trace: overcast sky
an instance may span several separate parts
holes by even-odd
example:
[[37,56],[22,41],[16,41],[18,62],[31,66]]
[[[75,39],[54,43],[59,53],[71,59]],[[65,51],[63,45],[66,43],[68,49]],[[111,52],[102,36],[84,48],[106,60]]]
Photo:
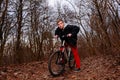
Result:
[[54,7],[55,5],[56,0],[48,0],[50,6]]
[[61,6],[66,5],[67,5],[72,9],[73,9],[73,5],[72,7],[71,2],[74,6],[74,0],[48,0],[49,6],[54,7],[58,6],[57,5],[57,2],[61,3]]

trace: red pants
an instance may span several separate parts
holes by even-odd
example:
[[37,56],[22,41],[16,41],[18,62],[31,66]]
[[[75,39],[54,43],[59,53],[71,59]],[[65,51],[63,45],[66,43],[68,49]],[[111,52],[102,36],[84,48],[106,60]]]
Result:
[[80,58],[78,52],[77,46],[73,47],[74,46],[70,46],[73,54],[74,56],[74,57],[76,64],[76,68],[80,68]]

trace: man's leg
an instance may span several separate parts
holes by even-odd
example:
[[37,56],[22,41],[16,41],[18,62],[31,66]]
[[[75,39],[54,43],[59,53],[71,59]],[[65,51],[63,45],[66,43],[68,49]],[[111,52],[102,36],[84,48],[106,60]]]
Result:
[[71,45],[72,53],[73,53],[76,64],[76,68],[80,68],[80,57],[79,56],[77,47],[72,47]]

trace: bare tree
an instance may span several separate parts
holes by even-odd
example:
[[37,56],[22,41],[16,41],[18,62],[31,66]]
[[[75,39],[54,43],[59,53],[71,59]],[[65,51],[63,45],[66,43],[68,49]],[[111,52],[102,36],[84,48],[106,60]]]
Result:
[[[83,30],[81,32],[83,37],[81,38],[84,38],[79,40],[85,40],[84,43],[85,41],[87,46],[88,44],[88,49],[86,50],[90,50],[91,53],[107,53],[105,52],[109,53],[112,52],[113,44],[119,43],[119,17],[118,6],[119,4],[118,1],[114,0],[115,1],[109,0],[106,1],[102,0],[98,0],[86,1],[87,5],[84,5],[85,1],[79,0],[78,1],[80,2],[76,2],[76,4],[78,8],[80,13],[79,14],[77,18],[78,20],[78,24],[80,24],[80,26],[81,26]],[[116,39],[116,40],[114,43],[113,37],[114,35],[114,39]],[[117,2],[118,4],[118,5],[114,4]],[[84,44],[83,48],[85,46]],[[84,9],[84,13],[83,11]],[[84,22],[86,23],[83,23]],[[116,38],[115,37],[116,35]]]
[[[53,29],[51,25],[50,26],[50,21],[48,11],[48,7],[46,2],[35,1],[31,1],[30,4],[30,20],[31,18],[30,23],[31,24],[29,30],[30,28],[29,33],[28,37],[29,35],[29,41],[30,47],[33,51],[34,53],[34,60],[36,57],[36,60],[40,60],[45,54],[48,50],[51,50],[47,47],[51,44],[52,37],[51,30]],[[47,49],[46,51],[43,49]],[[45,46],[46,45],[48,46]]]
[[[116,49],[120,48],[119,39],[120,41],[120,31],[119,33],[120,29],[120,26],[119,28],[120,24],[119,22],[120,22],[119,6],[119,4],[118,0],[112,1],[113,0],[109,0],[108,5],[109,10],[108,14],[110,19],[110,31],[109,31],[111,38],[113,49],[113,51],[116,47]],[[117,5],[116,3],[117,1]]]
[[[8,22],[7,21],[7,17],[6,19],[7,15],[6,17],[7,13],[8,3],[8,0],[4,0],[6,1],[1,1],[0,4],[0,12],[1,10],[0,14],[1,12],[0,23],[0,42],[1,40],[0,45],[0,63],[2,63],[1,60],[2,62],[1,58],[2,60],[4,48],[8,34],[7,29],[8,31],[7,26],[7,24],[6,25],[4,24]],[[5,7],[2,12],[1,7],[2,2],[6,3],[5,4]]]
[[22,14],[23,10],[22,11],[23,7],[23,0],[19,0],[18,2],[17,13],[17,31],[16,35],[17,33],[16,37],[17,39],[16,43],[16,47],[15,51],[16,53],[15,58],[17,59],[14,59],[18,62],[16,63],[21,63],[21,57],[20,48],[21,38],[20,40],[21,36],[21,30],[23,26],[22,27],[22,23],[23,17],[22,18],[23,12]]

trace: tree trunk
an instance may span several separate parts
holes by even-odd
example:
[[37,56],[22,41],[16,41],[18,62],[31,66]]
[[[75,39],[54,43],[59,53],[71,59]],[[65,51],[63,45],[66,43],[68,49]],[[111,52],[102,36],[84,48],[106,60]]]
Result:
[[18,26],[17,32],[17,36],[16,49],[15,48],[16,52],[15,58],[17,62],[15,63],[21,63],[22,61],[21,62],[22,58],[21,59],[22,54],[20,52],[20,48],[21,50],[20,46],[21,42],[20,39],[21,35],[22,21],[22,6],[23,8],[22,0],[20,0],[19,6],[18,9],[18,14],[17,18]]

